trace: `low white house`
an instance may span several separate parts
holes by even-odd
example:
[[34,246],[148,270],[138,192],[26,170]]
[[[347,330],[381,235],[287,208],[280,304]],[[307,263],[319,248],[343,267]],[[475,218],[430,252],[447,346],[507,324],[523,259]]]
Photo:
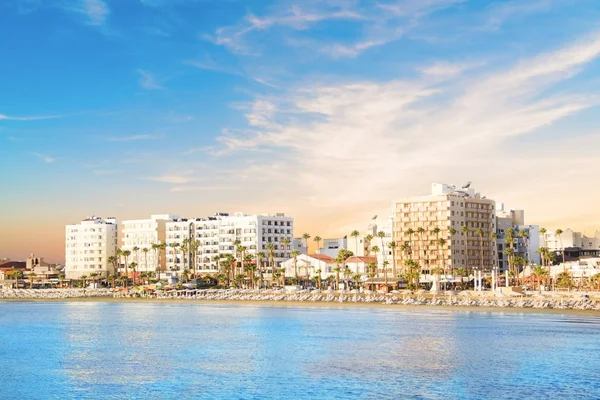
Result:
[[285,269],[285,276],[289,278],[298,276],[299,278],[303,278],[307,277],[312,278],[316,276],[316,271],[321,269],[321,279],[327,279],[327,277],[336,274],[333,270],[336,265],[333,258],[323,254],[312,254],[308,255],[304,254],[300,254],[296,259],[294,264],[294,258],[287,259],[281,263],[281,267]]
[[344,267],[348,267],[352,272],[354,274],[359,274],[364,275],[370,272],[368,269],[368,264],[373,263],[377,264],[377,257],[373,256],[350,256],[345,262]]

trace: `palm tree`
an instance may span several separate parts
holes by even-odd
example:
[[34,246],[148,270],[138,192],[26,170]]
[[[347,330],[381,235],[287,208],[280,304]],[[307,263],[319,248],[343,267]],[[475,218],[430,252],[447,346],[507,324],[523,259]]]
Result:
[[360,285],[361,274],[357,273],[353,275],[352,276],[352,280],[354,280],[356,284],[356,288],[358,289]]
[[532,270],[531,274],[536,280],[539,289],[541,292],[541,278],[545,276],[547,273],[546,269],[542,266],[538,265],[536,265]]
[[196,258],[197,260],[197,253],[199,248],[201,244],[200,241],[196,240],[190,240],[189,245],[189,256],[190,258],[189,263],[192,270],[192,276],[195,280],[196,277],[197,265]]
[[468,275],[470,274],[469,265],[469,240],[468,242],[469,234],[470,230],[467,225],[463,225],[461,228],[461,232],[465,234],[465,248],[466,262],[465,266],[466,274]]
[[65,279],[65,275],[63,274],[59,274],[58,278],[59,280],[59,284],[62,289],[63,286],[63,280]]
[[446,279],[445,284],[445,291],[447,288],[447,280],[446,267],[444,258],[443,253],[443,249],[447,242],[443,237],[441,237],[437,239],[436,243],[438,247],[438,253],[437,257],[439,262],[440,255],[442,256],[441,259],[441,267]]
[[[182,267],[178,270],[188,269],[189,271],[189,250],[190,242],[189,238],[185,238],[181,241],[183,242],[180,244],[180,249],[182,253],[181,266]],[[188,263],[186,263],[186,254],[188,257]]]
[[377,256],[377,255],[380,250],[379,246],[373,246],[371,249],[376,256]]
[[370,256],[371,246],[371,242],[373,239],[374,238],[372,234],[369,234],[365,236],[365,245],[366,255],[369,256]]
[[138,263],[139,263],[139,251],[140,249],[137,245],[133,247],[132,250],[134,252],[135,256],[135,262]]
[[292,250],[291,254],[293,258],[294,270],[294,275],[297,281],[298,278],[297,263],[297,256],[300,255],[300,251],[296,250],[298,249],[293,249],[295,250]]
[[377,234],[377,235],[380,239],[381,243],[381,249],[384,262],[386,259],[386,254],[384,242],[385,234],[383,231],[379,231]]
[[261,288],[263,284],[263,260],[266,256],[264,252],[261,251],[256,253],[256,261],[258,269],[259,275],[259,288]]
[[354,238],[355,242],[355,254],[358,255],[358,238],[360,234],[358,230],[353,230],[350,235],[350,236]]
[[124,250],[123,249],[122,254],[125,260],[125,275],[128,279],[129,278],[128,273],[128,257],[130,256],[131,252],[130,250]]
[[523,241],[526,256],[527,264],[531,263],[530,262],[529,252],[528,247],[528,235],[529,233],[525,229],[521,229],[518,233],[518,235]]
[[388,264],[389,266],[389,261],[385,260],[383,262],[383,269],[385,284],[387,288],[388,285],[387,274]]
[[80,276],[81,283],[81,287],[84,288],[86,287],[86,281],[88,277],[89,276],[85,275],[86,274]]
[[285,238],[281,240],[281,244],[283,245],[284,255],[285,257],[285,253],[289,250],[290,240],[287,238]]
[[117,278],[116,274],[110,274],[109,276],[108,274],[107,280],[111,281],[112,283],[112,287],[114,290],[115,286],[115,281]]
[[155,256],[155,270],[157,273],[157,277],[159,281],[160,279],[160,275],[159,256],[159,252],[161,248],[161,244],[159,243],[153,243],[152,242],[151,247],[154,252]]
[[188,268],[184,268],[181,275],[182,277],[183,283],[185,283],[189,281],[189,277],[190,271]]
[[562,245],[562,240],[561,236],[563,232],[563,230],[559,228],[560,229],[556,229],[555,234],[555,235],[559,242],[559,246],[561,250],[562,254],[562,262],[564,271],[562,272],[566,273],[565,256],[565,250]]
[[[505,254],[507,254],[507,258],[509,266],[509,268],[514,265],[513,260],[514,254],[515,256],[514,247],[514,243],[515,231],[513,228],[509,228],[505,230],[505,244],[509,245],[509,249],[505,249]],[[516,275],[515,271],[513,274]]]
[[[400,247],[401,252],[403,256],[403,257],[410,254],[412,252],[410,243],[407,241],[405,241]],[[406,272],[406,268],[403,268],[404,272],[405,274]],[[404,261],[406,261],[405,259]]]
[[306,252],[306,254],[310,253],[308,251],[308,239],[312,238],[311,237],[311,235],[307,233],[304,233],[302,236],[305,242]]
[[397,245],[395,241],[392,241],[387,244],[388,248],[390,248],[392,252],[392,273],[395,283],[397,280],[396,259],[396,251]]
[[316,269],[315,272],[317,278],[317,282],[318,286],[317,289],[321,289],[321,276],[322,270],[320,269]]
[[546,228],[543,227],[539,229],[539,232],[542,237],[543,241],[542,247],[546,247],[547,246],[546,241],[546,235],[547,231]]
[[479,237],[479,249],[481,266],[481,270],[484,271],[484,262],[483,243],[483,237],[485,233],[483,229],[482,228],[478,228],[475,232]]
[[320,243],[322,239],[321,237],[317,235],[313,239],[313,241],[317,243],[317,249],[316,254],[320,249]]
[[271,273],[273,279],[274,277],[275,268],[274,259],[274,244],[272,243],[268,243],[267,245],[268,257],[270,261],[271,267]]
[[339,290],[339,274],[341,270],[340,266],[338,264],[333,270],[336,274],[335,280],[336,284],[336,290]]
[[240,272],[244,273],[244,264],[247,248],[246,246],[241,246],[241,245],[237,247],[237,251],[239,252],[240,258]]
[[466,270],[465,269],[461,267],[462,268],[457,268],[455,272],[456,272],[457,276],[458,274],[460,278],[460,284],[462,289],[463,282],[463,278],[466,274]]
[[29,277],[30,281],[30,289],[34,288],[33,287],[33,283],[34,279],[36,276],[37,275],[33,272],[31,272],[28,277]]
[[109,264],[112,264],[113,268],[113,270],[116,272],[114,273],[118,273],[117,265],[118,261],[117,257],[114,255],[109,257],[108,258],[107,260]]
[[367,264],[367,270],[369,271],[367,275],[368,278],[371,279],[371,289],[374,290],[374,284],[373,279],[376,275],[377,265],[375,262],[371,262]]
[[150,249],[146,247],[142,248],[142,250],[144,256],[144,268],[147,273],[148,271],[148,253]]
[[129,267],[132,271],[132,276],[133,286],[136,286],[136,273],[137,263],[135,262],[131,262],[133,263],[130,263]]
[[117,275],[120,275],[121,273],[121,264],[122,266],[121,260],[123,253],[124,250],[120,248],[117,248],[116,252],[117,264],[116,271]]
[[[452,247],[454,235],[458,234],[456,229],[451,227],[448,231],[449,231],[450,237],[448,238],[450,246],[451,249]],[[454,275],[454,266],[455,266],[453,257],[451,252],[450,256],[451,266],[451,271],[453,277]]]
[[91,272],[93,273],[90,273],[89,277],[90,277],[94,286],[95,286],[96,280],[96,278],[100,275],[96,272]]
[[345,267],[343,271],[344,278],[346,287],[347,289],[349,286],[349,281],[348,283],[349,278],[352,274],[352,272],[349,267]]

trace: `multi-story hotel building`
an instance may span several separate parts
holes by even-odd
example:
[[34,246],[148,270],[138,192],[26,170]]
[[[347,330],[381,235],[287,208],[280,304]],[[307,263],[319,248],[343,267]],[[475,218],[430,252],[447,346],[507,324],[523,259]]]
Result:
[[90,276],[90,274],[95,273],[100,277],[106,277],[114,272],[114,267],[108,260],[110,256],[115,256],[117,247],[118,233],[117,220],[113,218],[102,219],[101,217],[91,216],[81,221],[80,223],[66,226],[65,249],[65,275],[66,279],[78,279],[83,275]]
[[[458,268],[463,268],[469,274],[479,268],[489,272],[497,263],[496,243],[491,234],[496,231],[495,220],[495,202],[482,196],[469,188],[470,183],[461,188],[449,185],[433,183],[431,195],[400,199],[394,205],[393,239],[397,243],[395,258],[399,268],[403,268],[405,259],[411,258],[420,265],[422,274],[428,275],[432,268],[439,267],[449,273]],[[442,247],[437,241],[442,237],[446,242]],[[484,230],[482,236],[476,233],[478,229]],[[404,243],[409,245],[408,249],[402,249]],[[435,228],[439,228],[439,233],[434,232]]]
[[[154,272],[158,267],[160,271],[166,270],[166,261],[162,251],[158,250],[152,246],[166,242],[166,223],[179,218],[177,215],[165,214],[151,215],[149,219],[129,220],[122,222],[122,244],[121,249],[131,251],[128,262],[134,262],[138,265],[136,269],[138,272],[147,271]],[[148,251],[143,250],[148,248]]]
[[[257,252],[263,252],[267,258],[269,254],[268,244],[273,243],[273,256],[276,265],[290,257],[292,245],[294,226],[294,219],[281,213],[270,215],[246,215],[242,213],[236,213],[232,215],[225,213],[217,213],[213,216],[205,218],[181,218],[166,222],[166,270],[168,274],[178,275],[185,269],[199,273],[214,273],[218,271],[218,263],[216,257],[223,258],[227,253],[236,256],[236,247],[234,243],[239,240],[239,246],[246,247],[246,254],[251,254],[255,263]],[[286,238],[290,243],[286,246],[282,243]]]
[[[529,263],[540,264],[540,256],[537,252],[540,246],[539,226],[535,225],[525,225],[524,218],[524,210],[505,210],[503,203],[498,203],[496,213],[497,250],[498,266],[498,271],[503,272],[509,269],[508,261],[509,257],[505,253],[506,249],[511,247],[510,241],[507,243],[507,229],[513,229],[513,241],[512,248],[515,254],[521,254]],[[521,231],[525,232],[524,238],[520,234]]]

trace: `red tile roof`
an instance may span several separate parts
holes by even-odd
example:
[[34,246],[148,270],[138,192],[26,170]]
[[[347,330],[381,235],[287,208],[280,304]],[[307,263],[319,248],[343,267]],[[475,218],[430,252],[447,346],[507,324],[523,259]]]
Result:
[[335,260],[331,257],[323,254],[310,254],[307,256],[321,261],[323,261],[329,263],[334,261]]
[[367,264],[372,262],[377,263],[377,257],[371,256],[350,256],[346,261],[346,263],[356,263],[358,262],[367,263]]

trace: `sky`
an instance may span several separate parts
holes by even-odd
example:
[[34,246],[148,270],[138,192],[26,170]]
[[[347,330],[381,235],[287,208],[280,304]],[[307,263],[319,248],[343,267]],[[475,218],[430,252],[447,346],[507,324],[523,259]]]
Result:
[[2,0],[0,4],[0,256],[23,260],[30,252],[54,262],[63,262],[65,226],[91,215],[114,216],[120,220],[144,218],[153,213],[174,213],[186,217],[203,217],[217,212],[284,213],[295,217],[296,233],[335,237],[356,229],[364,231],[372,214],[389,215],[395,199],[429,193],[432,181],[459,185],[470,180],[473,188],[511,209],[525,209],[526,223],[592,233],[600,227],[598,174],[600,139],[600,4],[595,0],[532,0],[524,1],[432,0]]

